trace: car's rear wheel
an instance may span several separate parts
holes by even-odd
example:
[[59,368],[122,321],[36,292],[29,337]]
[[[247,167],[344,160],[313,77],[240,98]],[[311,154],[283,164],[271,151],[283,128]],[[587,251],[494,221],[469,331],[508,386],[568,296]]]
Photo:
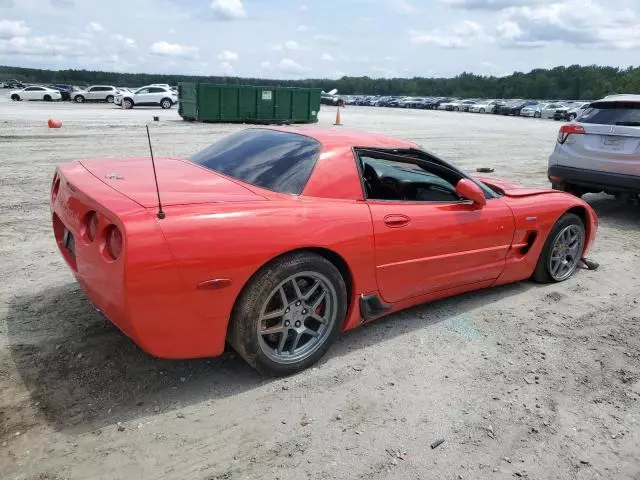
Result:
[[21,99],[19,95],[17,94],[13,94],[11,97],[12,101],[20,101]]
[[162,109],[170,109],[172,106],[172,102],[170,99],[166,98],[161,101],[160,105]]
[[585,227],[580,217],[572,213],[566,213],[555,224],[546,240],[542,250],[532,278],[537,282],[544,283],[560,282],[569,278],[576,270],[582,257],[585,244]]
[[74,101],[77,103],[83,103],[85,100],[84,96],[80,95],[76,95],[74,98]]
[[114,101],[114,96],[112,95],[108,95],[106,98],[106,102],[109,103],[113,103]]
[[262,373],[270,375],[288,375],[308,367],[324,355],[336,337],[345,318],[347,307],[347,296],[345,282],[337,268],[325,258],[312,253],[294,253],[277,259],[261,269],[245,288],[234,307],[228,337],[229,342],[248,363]]
[[534,112],[534,118],[539,118],[541,117],[541,113],[539,112]]
[[52,100],[51,96],[47,94],[46,94],[43,96],[43,100],[48,102]]

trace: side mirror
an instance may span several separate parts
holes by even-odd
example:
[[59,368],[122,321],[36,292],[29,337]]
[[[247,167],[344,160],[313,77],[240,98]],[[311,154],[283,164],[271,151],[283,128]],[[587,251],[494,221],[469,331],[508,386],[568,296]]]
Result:
[[461,197],[472,201],[477,207],[481,208],[486,205],[486,198],[483,192],[479,186],[469,179],[464,178],[459,180],[456,186],[456,193]]

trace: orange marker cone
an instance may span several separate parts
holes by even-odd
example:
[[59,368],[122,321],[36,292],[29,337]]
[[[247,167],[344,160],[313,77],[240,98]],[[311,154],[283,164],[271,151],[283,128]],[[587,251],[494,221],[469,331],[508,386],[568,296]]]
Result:
[[339,126],[343,125],[342,124],[341,122],[340,111],[341,106],[338,106],[337,109],[336,113],[336,117],[334,125]]
[[48,121],[48,127],[51,128],[61,128],[62,124],[62,120],[50,119]]

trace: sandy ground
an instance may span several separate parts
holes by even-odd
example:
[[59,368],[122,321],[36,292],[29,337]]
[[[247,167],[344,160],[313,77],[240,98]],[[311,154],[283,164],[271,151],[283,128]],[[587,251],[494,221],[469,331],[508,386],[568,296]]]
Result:
[[[55,164],[80,158],[147,155],[143,124],[159,114],[160,122],[151,122],[156,155],[187,155],[241,126],[182,123],[176,112],[145,109],[124,111],[105,105],[15,103],[0,101],[0,477],[4,479],[369,479],[640,479],[640,248],[640,210],[603,196],[586,196],[601,217],[601,227],[592,257],[603,265],[598,271],[582,270],[564,284],[543,286],[528,282],[465,295],[411,309],[343,335],[317,367],[286,379],[263,379],[230,351],[220,358],[191,361],[164,361],[147,356],[91,309],[56,250],[50,231],[48,195]],[[546,161],[556,139],[557,122],[459,113],[352,107],[343,110],[342,121],[349,127],[382,132],[415,140],[430,150],[470,170],[483,166],[494,167],[497,174],[530,185],[546,185]],[[50,116],[63,120],[62,130],[48,130],[45,124]],[[322,109],[320,124],[331,125],[335,111]],[[445,442],[432,450],[431,444],[441,438]]]

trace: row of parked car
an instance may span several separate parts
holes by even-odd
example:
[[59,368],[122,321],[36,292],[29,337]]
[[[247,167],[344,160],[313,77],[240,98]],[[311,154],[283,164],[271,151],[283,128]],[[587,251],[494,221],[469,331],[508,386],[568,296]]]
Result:
[[14,101],[30,100],[51,101],[72,101],[77,103],[92,102],[102,102],[113,103],[128,109],[138,106],[159,106],[164,109],[169,109],[178,102],[178,96],[177,89],[171,87],[167,84],[153,84],[134,89],[123,87],[117,87],[109,85],[95,85],[84,88],[68,85],[30,85],[11,90],[7,95]]
[[573,101],[543,101],[518,99],[504,100],[461,99],[446,97],[427,97],[423,98],[409,97],[345,96],[342,100],[348,105],[355,105],[402,108],[431,109],[477,113],[487,113],[505,115],[511,115],[559,120],[574,120],[591,102]]

